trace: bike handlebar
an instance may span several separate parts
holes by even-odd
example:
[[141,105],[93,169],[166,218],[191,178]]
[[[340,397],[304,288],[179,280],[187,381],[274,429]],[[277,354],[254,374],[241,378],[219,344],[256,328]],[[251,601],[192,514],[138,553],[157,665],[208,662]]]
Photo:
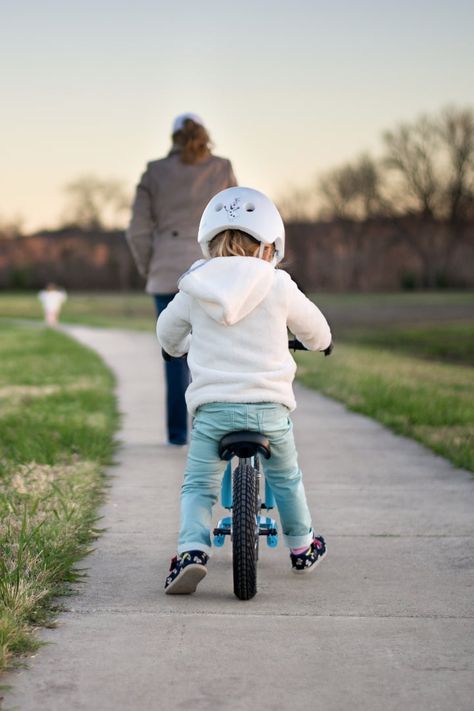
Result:
[[302,350],[304,351],[309,350],[297,339],[290,339],[288,342],[288,348],[295,351],[298,350]]
[[[288,343],[288,347],[294,351],[299,350],[307,351],[308,349],[297,339],[290,339]],[[333,348],[333,342],[331,341],[330,345],[325,349],[320,352],[323,352],[325,356],[329,356],[332,352]]]
[[[308,350],[297,338],[288,340],[288,348],[294,351],[299,350],[307,351]],[[325,356],[329,356],[332,352],[333,348],[332,340],[330,344],[326,349],[320,352],[323,352]],[[165,361],[169,362],[173,358],[162,348],[162,356]],[[185,357],[184,355],[180,357]]]

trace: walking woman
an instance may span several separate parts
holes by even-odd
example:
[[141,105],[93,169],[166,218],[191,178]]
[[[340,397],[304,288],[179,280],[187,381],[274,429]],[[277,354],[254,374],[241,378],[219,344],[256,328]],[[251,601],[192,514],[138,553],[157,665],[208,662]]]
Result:
[[[237,185],[230,161],[212,154],[210,136],[201,118],[197,114],[187,113],[176,116],[172,129],[172,148],[166,157],[149,162],[137,186],[130,224],[126,236],[139,272],[147,280],[146,291],[154,297],[157,313],[163,311],[178,291],[177,282],[180,275],[186,271],[191,264],[202,256],[196,240],[201,214],[212,196],[221,190]],[[178,446],[186,443],[188,434],[187,413],[184,395],[190,379],[186,358],[174,358],[165,363],[167,396],[167,435],[169,444]]]

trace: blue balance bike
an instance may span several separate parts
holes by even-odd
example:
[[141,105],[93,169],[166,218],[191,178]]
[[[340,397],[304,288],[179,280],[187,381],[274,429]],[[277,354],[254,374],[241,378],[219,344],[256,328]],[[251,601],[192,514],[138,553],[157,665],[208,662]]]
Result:
[[[231,515],[219,520],[214,532],[214,546],[223,546],[227,535],[232,541],[234,594],[241,600],[248,600],[254,597],[257,591],[257,563],[260,536],[265,536],[269,547],[276,547],[278,543],[278,532],[275,520],[261,513],[275,508],[275,500],[268,482],[266,480],[264,500],[260,498],[259,492],[261,476],[260,469],[260,455],[267,459],[271,456],[270,442],[262,433],[251,431],[231,432],[223,437],[219,445],[219,456],[228,463],[223,479],[221,495],[222,506],[231,511]],[[295,350],[306,350],[303,344],[295,339],[289,341],[289,348]],[[238,458],[238,464],[232,474],[231,461],[234,456]],[[333,347],[332,343],[323,351],[325,356],[330,355]]]
[[[260,455],[267,459],[271,456],[270,442],[263,434],[253,431],[239,431],[226,434],[219,443],[219,454],[222,459],[228,461],[222,484],[221,496],[222,506],[232,512],[230,516],[220,519],[214,531],[214,545],[223,546],[227,535],[232,541],[234,594],[241,600],[250,600],[257,593],[257,566],[259,542],[260,536],[265,536],[269,547],[277,547],[278,535],[276,520],[262,514],[262,510],[269,510],[275,507],[275,501],[268,482],[265,481],[265,496],[263,501],[260,497],[259,492],[261,476]],[[231,460],[234,456],[238,458],[238,463],[232,474]]]

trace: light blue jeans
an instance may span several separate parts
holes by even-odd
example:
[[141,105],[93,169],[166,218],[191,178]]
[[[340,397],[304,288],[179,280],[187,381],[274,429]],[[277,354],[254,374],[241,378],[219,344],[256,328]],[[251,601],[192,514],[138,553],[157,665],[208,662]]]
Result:
[[190,550],[200,550],[210,554],[211,540],[212,508],[219,496],[221,483],[226,463],[219,458],[218,445],[221,438],[232,431],[247,430],[262,432],[269,439],[271,447],[271,458],[263,461],[264,473],[274,495],[280,516],[284,540],[289,548],[299,548],[310,544],[313,538],[313,529],[302,480],[302,474],[298,464],[292,424],[285,406],[273,403],[244,404],[226,403],[211,403],[199,407],[194,419],[188,456],[181,493],[181,518],[177,554]]

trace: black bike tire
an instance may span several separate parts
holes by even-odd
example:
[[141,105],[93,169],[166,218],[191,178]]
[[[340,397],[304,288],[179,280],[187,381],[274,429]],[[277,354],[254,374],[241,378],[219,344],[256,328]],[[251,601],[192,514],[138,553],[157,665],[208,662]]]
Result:
[[240,600],[249,600],[257,593],[256,525],[256,512],[255,508],[256,496],[256,480],[255,471],[252,466],[241,463],[236,469],[233,476],[232,544],[233,554],[233,571],[234,593]]
[[[259,480],[260,462],[257,454],[254,459],[255,478],[255,511],[256,515],[261,514],[261,503],[259,500]],[[256,538],[256,550],[255,555],[257,563],[259,559],[260,537],[259,533],[257,533]]]

